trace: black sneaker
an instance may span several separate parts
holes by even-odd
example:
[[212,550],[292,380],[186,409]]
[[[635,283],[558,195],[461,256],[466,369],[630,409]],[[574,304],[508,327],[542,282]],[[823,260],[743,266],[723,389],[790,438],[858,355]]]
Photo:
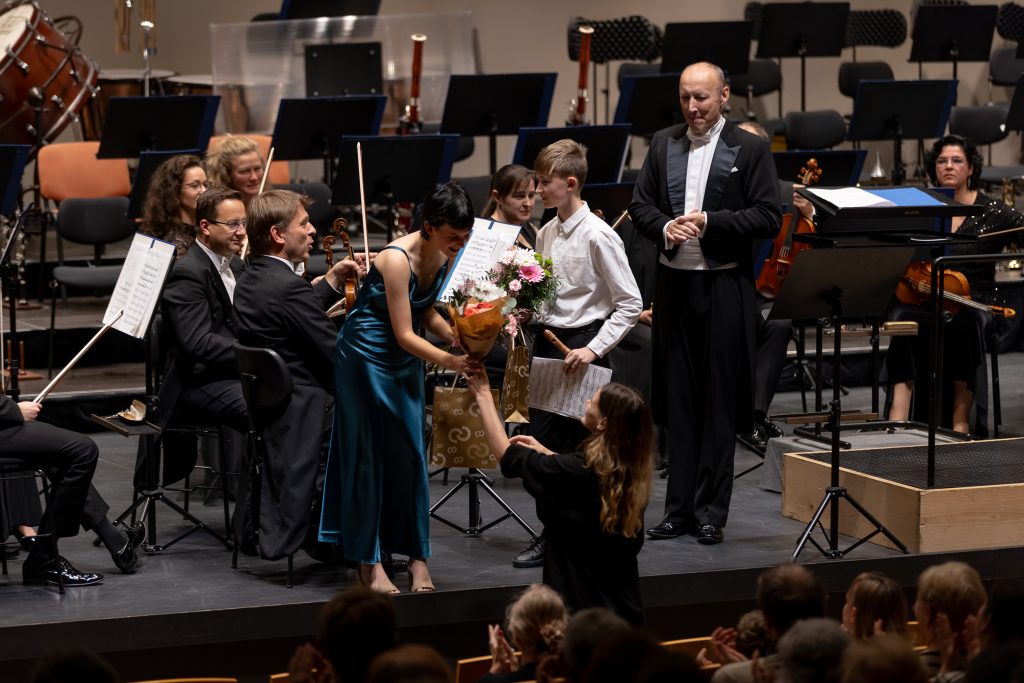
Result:
[[532,568],[542,566],[544,561],[545,546],[546,540],[543,534],[534,537],[527,549],[516,555],[513,560],[513,567],[518,568]]

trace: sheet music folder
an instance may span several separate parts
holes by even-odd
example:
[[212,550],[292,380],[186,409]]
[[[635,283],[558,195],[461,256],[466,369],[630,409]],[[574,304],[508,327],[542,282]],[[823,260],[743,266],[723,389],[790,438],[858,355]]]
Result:
[[[984,207],[959,203],[934,190],[914,187],[874,187],[867,191],[856,188],[824,188],[815,186],[796,190],[814,204],[818,217],[818,229],[823,234],[863,234],[867,232],[920,232],[940,234],[944,233],[947,220],[955,216],[973,216],[983,214]],[[851,203],[846,204],[830,200],[829,196],[836,191],[851,191]],[[853,191],[874,199],[874,205],[854,205],[857,200]]]

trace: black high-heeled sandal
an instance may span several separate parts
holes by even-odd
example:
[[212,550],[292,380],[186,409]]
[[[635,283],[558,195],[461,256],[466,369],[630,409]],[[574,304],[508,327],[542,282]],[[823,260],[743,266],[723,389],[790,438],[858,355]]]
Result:
[[39,535],[17,535],[18,542],[21,548],[27,552],[30,552],[39,538]]

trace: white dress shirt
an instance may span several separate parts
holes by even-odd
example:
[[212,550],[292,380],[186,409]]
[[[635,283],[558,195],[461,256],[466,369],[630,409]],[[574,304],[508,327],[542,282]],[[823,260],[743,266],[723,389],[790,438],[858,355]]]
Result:
[[536,251],[552,259],[554,273],[559,279],[557,295],[540,313],[538,322],[553,327],[568,329],[580,328],[598,320],[605,320],[603,325],[587,347],[601,358],[619,343],[636,323],[642,310],[641,295],[629,266],[621,239],[605,221],[592,214],[584,201],[582,207],[563,223],[557,216],[538,231]]
[[196,244],[208,255],[213,262],[221,278],[231,302],[233,303],[233,299],[236,283],[235,275],[230,266],[232,258],[224,257],[217,254],[199,240],[196,240]]

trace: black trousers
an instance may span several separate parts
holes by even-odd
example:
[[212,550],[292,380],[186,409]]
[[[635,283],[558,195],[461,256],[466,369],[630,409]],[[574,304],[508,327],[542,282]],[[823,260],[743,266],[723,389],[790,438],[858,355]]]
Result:
[[682,525],[703,524],[726,525],[732,491],[735,444],[737,390],[747,350],[744,316],[752,307],[745,306],[739,276],[735,271],[690,271],[661,268],[654,315],[655,359],[654,375],[664,384],[664,404],[659,412],[659,421],[666,427],[669,459],[665,520]]
[[792,334],[792,323],[789,319],[770,320],[765,318],[759,310],[757,314],[757,345],[755,353],[754,380],[754,416],[756,420],[765,420],[770,411],[770,407],[786,360],[786,353]]

